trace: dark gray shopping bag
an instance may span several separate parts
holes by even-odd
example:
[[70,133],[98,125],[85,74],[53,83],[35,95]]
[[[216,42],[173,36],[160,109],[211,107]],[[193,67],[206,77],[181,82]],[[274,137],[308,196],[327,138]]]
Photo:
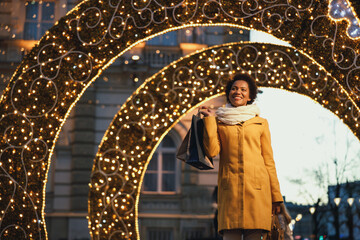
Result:
[[203,142],[203,138],[204,124],[199,114],[197,115],[193,115],[192,118],[191,128],[189,130],[180,146],[177,153],[176,158],[188,164],[201,170],[208,170],[214,168],[212,159],[207,157],[204,152]]

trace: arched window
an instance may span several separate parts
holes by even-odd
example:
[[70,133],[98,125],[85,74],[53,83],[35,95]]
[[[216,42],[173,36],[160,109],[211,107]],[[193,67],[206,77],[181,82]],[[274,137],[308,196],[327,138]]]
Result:
[[153,155],[153,156],[147,168],[143,184],[143,191],[146,192],[169,193],[176,192],[177,178],[177,165],[179,165],[176,160],[175,156],[177,148],[173,139],[169,133],[164,138]]

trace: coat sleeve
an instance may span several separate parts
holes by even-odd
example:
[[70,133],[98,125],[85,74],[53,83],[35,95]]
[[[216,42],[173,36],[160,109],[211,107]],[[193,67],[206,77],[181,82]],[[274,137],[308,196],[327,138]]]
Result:
[[207,157],[213,158],[220,153],[220,143],[218,135],[216,119],[214,116],[204,117],[204,131],[203,140],[205,153]]
[[269,175],[270,183],[271,188],[272,202],[283,202],[282,193],[281,195],[279,182],[277,176],[274,159],[273,158],[273,153],[271,145],[271,139],[269,127],[267,120],[265,120],[265,127],[264,131],[261,136],[261,148],[262,154],[267,171]]

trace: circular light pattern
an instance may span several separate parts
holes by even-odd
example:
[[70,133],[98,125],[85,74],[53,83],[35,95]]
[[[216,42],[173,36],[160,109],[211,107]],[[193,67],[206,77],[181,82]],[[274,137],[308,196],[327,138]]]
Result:
[[308,96],[344,120],[347,125],[358,124],[359,110],[347,97],[340,84],[324,69],[304,54],[299,53],[296,49],[268,44],[235,43],[215,47],[198,52],[171,64],[150,78],[133,94],[114,118],[103,139],[96,157],[91,178],[89,201],[89,226],[93,239],[112,239],[115,235],[120,239],[138,239],[137,220],[137,204],[139,200],[141,186],[147,166],[157,146],[169,130],[188,112],[206,100],[224,93],[227,81],[237,72],[246,72],[251,74],[257,81],[258,86],[277,88],[299,93]]
[[[259,0],[247,1],[219,0],[177,0],[169,1],[147,0],[132,1],[110,0],[88,0],[81,3],[53,26],[23,60],[17,69],[1,97],[0,116],[0,168],[2,180],[0,184],[0,238],[17,239],[47,239],[44,217],[45,188],[50,161],[58,134],[72,108],[87,88],[115,59],[135,45],[157,35],[182,28],[200,26],[228,26],[258,30],[267,32],[289,43],[299,50],[299,54],[306,54],[323,67],[342,87],[337,97],[346,105],[341,106],[329,104],[348,125],[359,139],[360,134],[357,119],[359,112],[360,92],[358,71],[360,70],[358,41],[348,36],[346,22],[333,20],[329,15],[329,2],[317,0]],[[184,92],[180,98],[191,102],[192,97]],[[145,126],[151,127],[153,119],[145,120]],[[299,80],[295,77],[292,81],[295,89]],[[128,209],[132,200],[124,203],[124,209]],[[323,81],[315,81],[315,86],[322,86]],[[139,95],[152,102],[144,92]],[[170,92],[167,97],[170,102],[174,94]],[[174,120],[175,116],[180,113],[174,110],[175,115],[168,118]],[[140,126],[137,134],[145,134]],[[132,124],[121,129],[126,132]],[[132,187],[124,184],[125,190]]]

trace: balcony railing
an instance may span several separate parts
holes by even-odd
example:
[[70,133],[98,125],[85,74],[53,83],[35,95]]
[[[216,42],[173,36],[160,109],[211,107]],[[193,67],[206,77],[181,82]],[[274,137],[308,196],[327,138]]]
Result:
[[145,46],[142,53],[143,61],[144,64],[153,67],[163,67],[178,59],[182,56],[182,52],[180,48],[181,47],[176,46],[172,47],[164,46]]

